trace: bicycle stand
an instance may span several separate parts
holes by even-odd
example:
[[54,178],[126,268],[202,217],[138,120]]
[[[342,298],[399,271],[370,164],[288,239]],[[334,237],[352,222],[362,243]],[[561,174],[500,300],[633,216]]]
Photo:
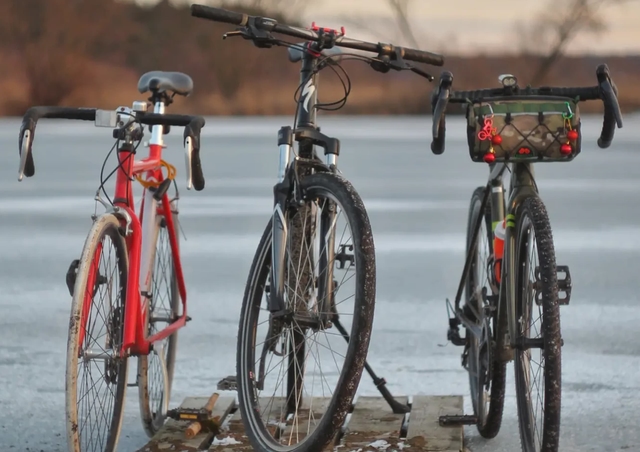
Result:
[[[365,361],[364,367],[372,379],[377,389],[388,404],[392,410],[394,414],[403,414],[411,411],[408,405],[402,404],[395,399],[386,386],[387,381],[383,378],[376,375],[370,365]],[[341,323],[338,318],[335,318],[333,323],[348,344],[350,338],[348,333]]]
[[[364,367],[373,380],[374,384],[384,399],[388,403],[394,414],[402,414],[410,412],[409,406],[399,402],[395,399],[386,386],[386,380],[382,377],[377,376],[369,364],[365,361]],[[221,379],[217,384],[217,389],[235,391],[237,390],[237,380],[235,374]],[[344,328],[338,319],[334,319],[334,325],[348,343],[349,341],[349,335]]]

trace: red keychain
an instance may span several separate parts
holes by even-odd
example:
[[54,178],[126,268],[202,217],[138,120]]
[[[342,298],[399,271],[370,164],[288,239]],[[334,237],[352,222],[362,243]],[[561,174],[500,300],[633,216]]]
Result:
[[489,151],[485,154],[483,158],[486,163],[493,163],[495,160],[495,152],[492,145],[500,145],[502,142],[502,137],[496,134],[496,129],[493,125],[493,112],[490,117],[484,117],[484,124],[482,130],[478,134],[478,139],[481,141],[490,140],[490,146]]

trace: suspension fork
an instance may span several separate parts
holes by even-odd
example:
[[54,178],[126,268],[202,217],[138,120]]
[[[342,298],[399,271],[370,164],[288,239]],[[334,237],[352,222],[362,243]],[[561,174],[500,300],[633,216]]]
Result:
[[291,188],[290,180],[286,177],[289,166],[290,156],[293,140],[293,130],[287,126],[280,129],[278,135],[278,144],[280,152],[278,175],[278,182],[274,187],[274,208],[272,216],[272,242],[271,251],[272,255],[271,278],[271,289],[268,301],[268,309],[272,314],[279,313],[284,313],[286,307],[284,299],[285,274],[284,270],[287,238],[288,232],[286,214],[286,204]]
[[318,313],[322,325],[326,325],[327,320],[331,320],[334,316],[338,317],[337,311],[334,312],[335,304],[335,292],[338,288],[334,286],[333,276],[335,248],[335,231],[337,216],[337,204],[332,200],[326,199],[324,203],[321,217],[320,232],[320,246],[318,282]]

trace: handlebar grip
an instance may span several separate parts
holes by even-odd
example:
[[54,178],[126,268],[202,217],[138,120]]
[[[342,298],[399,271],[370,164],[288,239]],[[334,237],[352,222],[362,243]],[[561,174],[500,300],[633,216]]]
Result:
[[581,101],[594,100],[600,99],[600,92],[597,86],[592,87],[561,87],[543,88],[545,87],[538,88],[537,93],[541,95],[547,95],[571,98],[580,98]]
[[[43,118],[60,119],[95,121],[96,109],[84,108],[38,106],[29,108],[23,117],[20,129],[19,142],[19,153],[21,160],[18,180],[22,180],[22,176],[31,177],[35,174],[35,167],[32,150],[32,146],[34,141],[36,126],[39,119]],[[26,137],[27,141],[25,149],[23,149],[23,141]]]
[[204,189],[205,183],[200,157],[200,142],[201,130],[205,123],[204,117],[196,117],[185,127],[183,136],[185,144],[187,138],[191,138],[192,145],[191,164],[192,182],[196,191],[200,191]]
[[449,102],[450,91],[453,81],[453,74],[448,71],[443,71],[440,76],[440,80],[438,90],[433,92],[432,99],[433,120],[432,129],[432,138],[431,149],[434,154],[439,155],[443,153],[445,146],[446,124],[446,108]]
[[617,97],[617,91],[615,86],[611,80],[609,70],[606,64],[597,67],[596,73],[599,83],[600,91],[604,106],[604,116],[601,134],[597,141],[598,146],[603,149],[608,148],[613,140],[616,124],[620,129],[622,126],[622,119],[619,105]]
[[138,117],[139,123],[147,125],[158,125],[167,126],[186,127],[194,121],[194,117],[186,115],[172,114],[144,113]]
[[235,25],[245,25],[248,21],[249,15],[219,8],[212,7],[196,4],[192,4],[190,8],[192,16],[219,22]]
[[424,63],[435,66],[444,66],[444,57],[442,55],[420,50],[408,48],[403,48],[403,57],[407,60]]

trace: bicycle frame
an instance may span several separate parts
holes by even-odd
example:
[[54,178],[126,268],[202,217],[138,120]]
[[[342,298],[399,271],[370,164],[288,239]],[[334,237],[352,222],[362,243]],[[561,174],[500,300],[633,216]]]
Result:
[[[527,198],[538,195],[532,163],[528,162],[518,162],[512,164],[508,201],[505,213],[504,204],[504,191],[502,175],[507,166],[505,163],[491,164],[487,187],[479,212],[483,212],[490,196],[491,202],[491,217],[492,233],[497,223],[507,219],[504,254],[501,269],[502,274],[498,300],[497,328],[495,332],[498,350],[505,348],[516,348],[518,337],[517,321],[515,317],[517,297],[515,280],[517,260],[514,229],[515,225],[514,221],[517,216],[522,202]],[[460,308],[460,298],[470,270],[472,256],[476,246],[481,224],[485,216],[480,214],[473,228],[473,236],[466,255],[465,265],[455,301],[455,316],[474,336],[480,338],[481,330],[472,320],[468,319]]]
[[[302,52],[300,78],[303,88],[298,104],[296,122],[298,126],[295,131],[288,127],[280,128],[278,142],[280,153],[278,175],[278,182],[274,188],[274,204],[272,236],[272,262],[271,275],[273,283],[269,300],[269,311],[275,316],[287,314],[284,297],[285,277],[285,257],[288,232],[286,213],[286,204],[290,197],[292,190],[297,190],[297,184],[293,183],[297,179],[296,166],[303,158],[310,166],[330,172],[337,166],[337,153],[331,149],[331,140],[338,141],[320,133],[316,124],[317,85],[319,75],[316,71],[321,49],[314,49],[318,45],[306,43],[310,52]],[[327,272],[322,272],[319,284],[320,293],[332,294],[333,266],[327,266]],[[321,241],[328,236],[333,243],[333,235],[328,235],[327,227],[333,228],[335,212],[323,213],[320,232]],[[324,247],[327,251],[321,255],[321,265],[325,265],[333,260],[334,250],[331,243]],[[315,144],[325,148],[326,166],[312,161],[317,159]],[[290,162],[294,134],[299,143],[299,156]]]
[[[146,173],[147,180],[154,180],[159,183],[164,180],[161,168],[164,126],[154,124],[149,145],[149,154],[147,158],[135,160],[135,152],[132,141],[129,136],[118,150],[118,159],[121,164],[117,169],[113,213],[121,218],[125,232],[129,262],[127,281],[123,341],[119,356],[144,355],[150,352],[152,344],[169,336],[185,325],[187,320],[186,297],[186,288],[182,270],[175,225],[173,220],[171,203],[167,193],[163,194],[161,203],[155,200],[153,188],[144,190],[139,216],[135,214],[132,181],[134,176]],[[156,223],[157,215],[163,215],[166,223],[182,307],[182,314],[169,325],[149,338],[144,327],[146,305],[151,302],[149,292],[151,275]],[[86,321],[92,299],[88,293],[85,297],[82,323]],[[154,102],[154,113],[164,114],[165,104],[161,99]],[[95,281],[96,272],[93,267],[88,281]],[[100,262],[98,250],[93,262]],[[85,328],[82,324],[80,342]]]

